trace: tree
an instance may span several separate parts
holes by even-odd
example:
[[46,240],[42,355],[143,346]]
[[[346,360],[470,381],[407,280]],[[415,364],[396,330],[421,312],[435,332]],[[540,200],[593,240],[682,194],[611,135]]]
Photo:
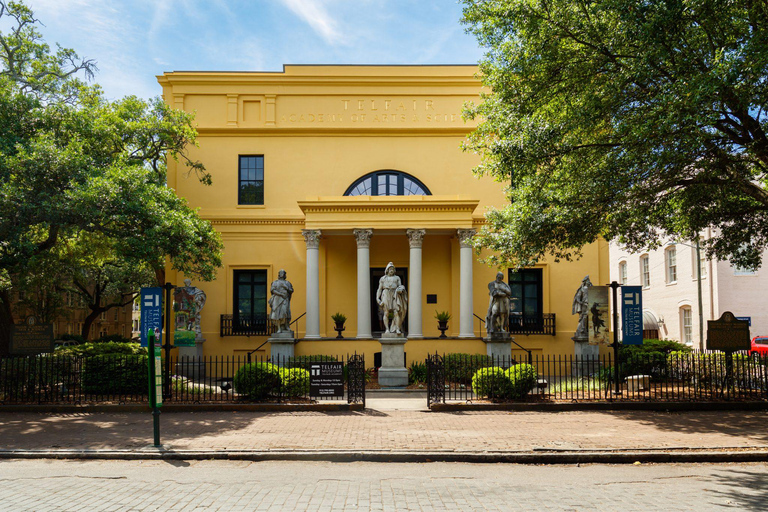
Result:
[[580,248],[600,238],[616,239],[631,250],[657,247],[666,238],[694,239],[708,227],[715,229],[713,238],[703,242],[708,255],[747,267],[759,266],[762,251],[768,244],[768,137],[768,4],[763,0],[667,0],[652,2],[633,0],[464,0],[464,22],[487,51],[479,66],[484,84],[490,88],[480,104],[468,107],[466,116],[481,120],[464,147],[481,155],[482,163],[474,171],[509,184],[510,205],[487,213],[487,224],[476,239],[477,244],[497,251],[491,262],[515,266],[531,265],[549,253],[556,259],[578,257]]
[[[105,272],[130,265],[135,275],[150,269],[162,283],[166,259],[174,269],[203,280],[212,280],[221,262],[222,242],[217,232],[166,185],[166,158],[182,160],[204,185],[212,180],[202,164],[188,158],[185,148],[196,143],[191,114],[172,109],[159,99],[145,101],[132,96],[113,102],[105,100],[98,86],[88,86],[75,77],[79,71],[88,75],[96,69],[92,61],[81,60],[74,51],[59,48],[55,55],[41,39],[32,13],[24,4],[0,1],[0,19],[9,18],[13,25],[9,33],[0,34],[0,218],[0,354],[7,351],[12,314],[12,286],[43,267],[44,258],[68,260],[72,276],[85,269],[87,275],[95,276],[94,264]],[[82,258],[90,251],[96,251],[89,261]],[[98,252],[92,242],[98,240]]]

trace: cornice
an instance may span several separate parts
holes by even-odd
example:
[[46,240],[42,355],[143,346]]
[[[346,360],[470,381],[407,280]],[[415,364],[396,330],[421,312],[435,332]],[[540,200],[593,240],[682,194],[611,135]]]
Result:
[[268,137],[297,136],[314,136],[318,135],[329,136],[355,136],[359,137],[388,135],[397,136],[440,136],[453,137],[457,136],[464,137],[476,128],[469,126],[462,127],[404,128],[362,128],[358,127],[342,128],[285,128],[273,127],[251,128],[225,127],[214,128],[198,127],[197,129],[199,136],[221,137],[234,136],[248,136],[255,135]]

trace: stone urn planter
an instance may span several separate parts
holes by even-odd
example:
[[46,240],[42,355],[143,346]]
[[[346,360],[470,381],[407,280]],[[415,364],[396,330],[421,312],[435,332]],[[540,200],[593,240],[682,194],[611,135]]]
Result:
[[445,332],[448,328],[448,321],[450,320],[451,316],[447,311],[443,311],[439,312],[436,311],[435,317],[438,322],[438,328],[442,334],[438,337],[442,339],[446,337]]
[[332,315],[333,322],[334,320],[335,325],[334,329],[338,334],[336,338],[339,339],[343,339],[342,333],[345,329],[344,325],[347,318],[344,314],[338,313]]

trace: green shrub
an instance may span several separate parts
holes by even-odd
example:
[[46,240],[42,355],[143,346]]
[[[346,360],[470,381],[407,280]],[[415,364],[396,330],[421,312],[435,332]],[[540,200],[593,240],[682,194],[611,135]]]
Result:
[[74,346],[60,347],[55,350],[55,356],[93,356],[116,355],[147,355],[147,348],[141,347],[139,343],[125,343],[107,342],[101,343],[88,342]]
[[279,367],[265,362],[247,364],[240,368],[234,376],[233,383],[235,391],[241,395],[243,395],[250,400],[257,401],[264,400],[278,393],[282,385],[279,371]]
[[445,377],[447,382],[452,382],[460,384],[468,385],[472,383],[473,377],[479,369],[485,368],[493,365],[492,357],[486,355],[478,354],[450,353],[444,356]]
[[491,367],[487,368],[482,368],[475,373],[472,378],[472,388],[475,394],[481,397],[485,397],[497,400],[503,400],[511,398],[513,394],[512,382],[507,375],[504,369],[499,367]]
[[140,355],[97,355],[83,359],[82,368],[82,388],[85,393],[96,395],[123,395],[136,394],[141,395],[148,392],[148,370],[147,357]]
[[285,396],[292,397],[305,397],[309,395],[309,383],[310,375],[308,371],[300,368],[280,368],[279,373],[282,386],[282,392]]
[[537,380],[537,373],[534,367],[528,364],[515,364],[505,371],[505,376],[509,379],[511,388],[511,399],[522,399],[535,387]]
[[111,335],[103,336],[94,341],[97,343],[132,343],[132,340],[124,337],[117,334],[113,334]]
[[425,384],[427,380],[427,367],[425,363],[421,363],[413,362],[409,368],[409,384]]

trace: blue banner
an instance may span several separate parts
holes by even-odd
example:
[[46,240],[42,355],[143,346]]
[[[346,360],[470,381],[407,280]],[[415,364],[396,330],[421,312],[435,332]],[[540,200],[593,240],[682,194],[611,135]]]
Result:
[[141,346],[148,347],[147,331],[151,328],[156,334],[156,339],[155,343],[159,346],[161,344],[162,326],[162,298],[163,288],[159,287],[142,287],[140,295],[140,324]]
[[642,345],[643,341],[643,325],[642,302],[642,290],[641,286],[621,286],[621,293],[622,339],[623,345]]

